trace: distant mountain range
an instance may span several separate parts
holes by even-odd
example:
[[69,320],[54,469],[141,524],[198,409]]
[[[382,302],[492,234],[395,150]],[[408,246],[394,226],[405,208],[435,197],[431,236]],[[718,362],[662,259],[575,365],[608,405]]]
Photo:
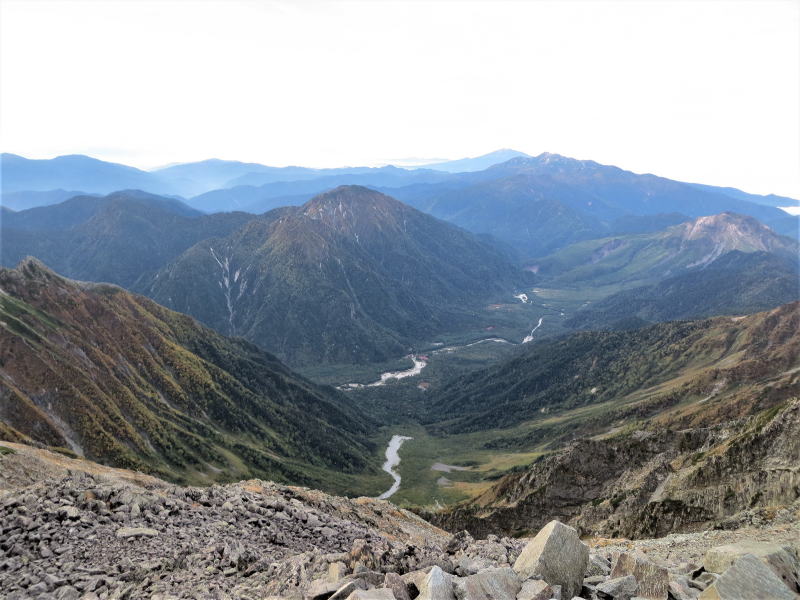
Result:
[[702,268],[696,268],[664,279],[659,282],[615,293],[580,310],[564,323],[570,328],[585,329],[634,328],[653,322],[706,317],[716,315],[743,315],[761,311],[800,299],[800,270],[797,257],[761,252],[745,252],[734,250],[721,256]]
[[416,183],[434,183],[446,180],[450,176],[445,173],[425,169],[409,170],[388,166],[379,168],[312,170],[308,169],[288,168],[304,172],[294,175],[297,179],[278,180],[272,173],[253,173],[230,182],[233,187],[224,189],[211,191],[192,198],[187,202],[192,206],[207,212],[235,209],[259,213],[281,205],[291,198],[301,204],[312,196],[342,185],[359,185],[380,188],[393,188]]
[[383,194],[358,186],[344,186],[318,196],[300,207],[273,210],[225,237],[204,240],[162,268],[142,291],[162,304],[194,316],[222,332],[243,336],[295,364],[314,362],[359,362],[381,360],[407,352],[410,344],[450,328],[463,326],[474,319],[476,308],[495,295],[509,294],[523,279],[523,273],[500,252],[466,232],[413,209]]
[[389,167],[367,171],[322,176],[314,178],[240,186],[212,191],[190,199],[188,204],[205,211],[234,209],[260,213],[282,205],[300,205],[316,194],[341,184],[357,184],[377,189],[432,215],[476,233],[489,234],[514,247],[525,257],[540,256],[575,241],[625,232],[647,232],[694,217],[732,211],[756,217],[782,234],[798,237],[800,220],[775,207],[786,204],[786,199],[749,195],[736,190],[686,184],[650,175],[639,175],[613,167],[545,153],[536,157],[519,156],[480,171],[451,173],[430,169],[411,171]]
[[[435,216],[444,217],[447,210],[447,198],[438,198],[442,193],[523,174],[536,190],[531,199],[542,195],[603,220],[631,214],[644,215],[679,213],[692,217],[730,210],[755,216],[782,233],[797,236],[797,219],[769,208],[800,205],[797,200],[773,195],[761,196],[735,189],[696,184],[685,184],[650,175],[639,175],[591,161],[577,160],[547,153],[532,157],[514,150],[501,150],[478,157],[433,164],[417,168],[377,167],[353,167],[318,169],[302,167],[277,167],[217,159],[174,165],[150,171],[145,171],[80,155],[64,156],[46,160],[33,160],[10,154],[2,154],[2,205],[17,210],[65,199],[63,190],[79,190],[86,194],[104,194],[125,189],[137,189],[163,195],[180,195],[196,208],[208,212],[243,210],[259,213],[278,206],[277,199],[292,199],[298,206],[314,195],[341,185],[358,185],[391,189],[390,194],[423,209],[426,204],[441,202],[443,206]],[[759,212],[753,205],[768,208]],[[494,227],[494,217],[486,226]]]
[[57,204],[79,195],[91,195],[80,191],[71,191],[59,189],[44,191],[23,191],[9,192],[3,191],[0,199],[2,200],[2,207],[8,209],[15,211],[19,211],[32,208]]
[[428,163],[416,168],[430,169],[454,173],[480,171],[500,163],[519,157],[528,157],[530,156],[522,152],[511,149],[501,149],[476,157],[466,158],[448,161]]
[[594,238],[622,231],[623,223],[628,232],[652,231],[652,221],[663,221],[666,214],[685,219],[731,211],[752,216],[773,227],[780,233],[798,237],[798,220],[779,209],[725,194],[722,188],[699,189],[695,186],[650,175],[638,175],[618,168],[544,153],[536,157],[519,157],[475,173],[458,174],[446,186],[418,185],[393,191],[396,197],[424,211],[477,233],[488,233],[514,246],[525,256],[539,256],[577,240]]
[[0,156],[2,171],[2,193],[27,191],[80,190],[89,193],[105,194],[126,189],[136,189],[153,193],[176,194],[180,191],[167,181],[162,179],[155,174],[125,165],[103,161],[82,155],[71,155],[61,156],[51,159],[28,159],[14,154],[4,153]]
[[637,282],[647,283],[683,273],[690,269],[699,269],[707,266],[726,253],[736,250],[744,252],[768,252],[787,258],[797,258],[798,242],[777,234],[754,218],[732,213],[723,214],[702,217],[652,233],[634,234],[589,240],[566,247],[540,260],[531,261],[527,267],[552,285],[570,286],[631,284]]
[[319,387],[291,372],[275,358],[243,340],[226,338],[149,300],[110,285],[77,283],[58,276],[36,260],[28,259],[14,269],[0,270],[0,438],[41,443],[108,464],[161,474],[171,480],[204,483],[260,477],[295,483],[341,485],[333,473],[370,471],[372,448],[362,440],[372,424],[348,399],[330,388]]
[[176,200],[134,191],[122,191],[104,197],[79,196],[55,205],[3,214],[0,264],[11,268],[27,255],[35,256],[63,275],[80,280],[101,281],[132,287],[143,275],[152,273],[198,241],[214,236],[227,235],[252,219],[253,215],[242,213],[224,213],[205,215]]
[[[83,155],[69,155],[48,159],[30,159],[5,152],[0,158],[3,172],[2,190],[4,206],[17,210],[54,203],[54,198],[66,199],[63,190],[83,190],[73,194],[90,193],[104,194],[125,189],[136,189],[159,194],[178,194],[186,198],[201,195],[214,190],[241,187],[255,187],[267,184],[323,180],[311,190],[312,195],[343,184],[382,185],[406,185],[420,181],[436,181],[444,178],[458,165],[464,165],[463,171],[479,170],[515,156],[527,156],[511,150],[502,150],[479,157],[443,163],[430,167],[404,169],[392,166],[378,167],[309,168],[300,166],[274,167],[253,163],[215,159],[172,165],[148,171],[96,159]],[[208,212],[244,207],[236,199],[238,193],[233,193],[230,204],[209,206],[209,199],[197,199],[198,208],[206,204]],[[293,189],[289,195],[298,195]]]

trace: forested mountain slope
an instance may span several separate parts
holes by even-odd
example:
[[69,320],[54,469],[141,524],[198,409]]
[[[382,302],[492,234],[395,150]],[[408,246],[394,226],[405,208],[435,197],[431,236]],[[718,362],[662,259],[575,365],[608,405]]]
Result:
[[106,464],[157,473],[172,480],[206,482],[256,477],[329,487],[343,484],[343,473],[369,472],[372,448],[363,440],[372,424],[347,398],[330,388],[322,388],[293,373],[272,356],[242,340],[226,338],[202,326],[189,317],[170,311],[147,299],[110,285],[78,283],[59,277],[36,260],[28,259],[14,269],[0,269],[0,438],[32,441],[61,448]]

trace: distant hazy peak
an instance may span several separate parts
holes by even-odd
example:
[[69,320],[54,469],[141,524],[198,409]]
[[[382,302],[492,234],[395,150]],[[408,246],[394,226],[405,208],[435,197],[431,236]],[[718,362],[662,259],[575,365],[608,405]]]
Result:
[[420,168],[430,169],[449,172],[453,173],[478,171],[483,170],[497,164],[519,157],[529,157],[529,155],[513,149],[504,148],[480,156],[460,159],[424,165],[420,165]]

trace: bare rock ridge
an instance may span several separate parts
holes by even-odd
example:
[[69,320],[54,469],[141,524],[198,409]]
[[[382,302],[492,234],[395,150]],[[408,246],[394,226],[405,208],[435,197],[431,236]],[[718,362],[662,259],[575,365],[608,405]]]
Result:
[[203,488],[175,486],[149,476],[74,459],[24,445],[3,442],[0,449],[0,597],[7,600],[145,598],[161,600],[181,598],[331,600],[630,600],[634,598],[674,600],[758,598],[795,599],[799,591],[798,517],[770,528],[709,532],[636,542],[617,540],[581,540],[575,528],[552,520],[530,540],[492,537],[477,541],[465,531],[451,535],[388,502],[363,498],[347,500],[304,488],[284,486],[258,480]]

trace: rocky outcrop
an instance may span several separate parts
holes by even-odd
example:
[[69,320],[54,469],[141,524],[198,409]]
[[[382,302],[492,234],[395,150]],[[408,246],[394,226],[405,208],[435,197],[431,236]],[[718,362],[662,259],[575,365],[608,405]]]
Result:
[[561,451],[544,457],[533,463],[527,471],[507,476],[476,500],[436,513],[423,515],[432,522],[450,531],[465,528],[477,537],[495,532],[517,535],[529,533],[554,518],[570,524],[583,534],[638,538],[713,527],[738,527],[751,518],[753,509],[778,510],[800,499],[800,400],[795,399],[776,406],[754,417],[726,422],[720,425],[681,430],[653,429],[599,439],[581,439]]

